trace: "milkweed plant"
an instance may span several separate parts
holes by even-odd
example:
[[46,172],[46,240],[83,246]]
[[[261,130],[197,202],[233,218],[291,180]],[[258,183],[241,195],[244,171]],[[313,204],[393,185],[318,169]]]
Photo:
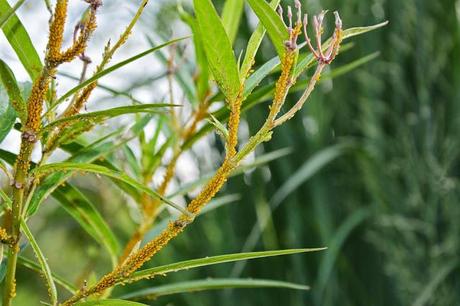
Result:
[[[85,0],[87,8],[73,29],[73,38],[70,47],[63,46],[68,14],[68,0],[45,1],[51,15],[48,27],[48,41],[44,58],[40,58],[16,13],[24,1],[18,1],[13,7],[5,0],[0,0],[0,25],[9,43],[32,80],[30,92],[25,91],[6,62],[0,59],[0,74],[5,98],[0,101],[0,141],[13,130],[20,131],[20,149],[18,154],[8,150],[0,150],[0,168],[10,183],[1,190],[2,226],[0,230],[2,262],[3,305],[14,305],[15,296],[22,283],[16,281],[16,266],[22,265],[42,274],[48,293],[47,305],[143,305],[139,302],[168,294],[229,287],[280,287],[294,289],[307,289],[304,285],[272,280],[244,279],[208,279],[148,288],[121,296],[112,293],[114,287],[182,270],[227,262],[323,250],[324,248],[278,250],[230,254],[194,259],[146,269],[143,265],[191,225],[222,188],[230,176],[237,174],[244,167],[252,167],[245,160],[258,146],[276,136],[275,130],[296,115],[308,100],[326,69],[340,53],[346,39],[375,29],[385,25],[344,29],[339,12],[334,12],[334,28],[329,38],[323,40],[327,12],[323,11],[311,18],[303,13],[300,1],[294,1],[294,8],[280,4],[280,0],[246,0],[260,21],[238,59],[234,56],[233,44],[239,25],[229,17],[233,10],[244,5],[243,0],[226,0],[221,18],[210,0],[193,0],[193,12],[178,5],[177,13],[190,29],[191,36],[177,38],[151,48],[123,61],[113,64],[112,58],[130,38],[146,7],[155,4],[145,0],[139,1],[137,10],[119,38],[106,44],[101,59],[90,76],[91,57],[86,50],[97,27],[98,14],[103,4],[101,0]],[[94,112],[85,111],[101,78],[150,54],[166,49],[173,50],[180,44],[193,45],[195,56],[193,94],[180,101],[174,99],[175,59],[172,55],[166,62],[166,85],[169,95],[164,103],[149,104],[135,103]],[[75,284],[56,275],[49,265],[29,225],[48,197],[53,197],[109,255],[111,269],[91,283]],[[124,242],[122,247],[98,209],[79,188],[67,181],[77,174],[105,176],[136,202],[136,208],[141,217],[129,240]],[[170,189],[180,157],[207,134],[216,132],[225,146],[225,154],[213,175],[200,180],[198,193],[188,204],[180,205],[172,200]],[[243,142],[238,134],[245,112],[255,105],[268,100],[265,122],[258,131]],[[128,128],[117,130],[90,144],[81,140],[109,119],[124,115],[136,116],[135,122]],[[136,138],[140,145],[140,156],[132,155],[140,175],[132,176],[125,173],[115,159],[107,157],[118,150],[125,150],[128,142]],[[61,64],[80,60],[83,69],[73,88],[59,96],[56,89]],[[278,55],[264,64],[254,60],[266,33]],[[146,239],[148,233],[163,220],[170,220],[155,237]],[[57,150],[63,150],[70,155],[64,162],[50,162]],[[147,138],[146,129],[155,121],[158,127],[151,138]],[[33,250],[36,258],[26,258],[21,253],[27,246]],[[32,151],[38,147],[41,153],[37,162],[31,161]],[[259,85],[270,75],[277,81],[263,86]],[[181,110],[188,103],[191,113],[186,116]],[[158,137],[162,133],[167,136],[162,144]],[[152,188],[154,177],[162,179]],[[30,305],[38,305],[40,301],[30,301]]]

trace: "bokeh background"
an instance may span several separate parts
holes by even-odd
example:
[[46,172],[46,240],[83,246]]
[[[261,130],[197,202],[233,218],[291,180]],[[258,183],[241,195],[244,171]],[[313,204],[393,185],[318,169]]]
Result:
[[[354,39],[354,47],[339,56],[332,66],[340,66],[379,50],[379,57],[359,68],[321,84],[300,114],[275,132],[271,142],[265,143],[258,154],[289,147],[290,153],[262,167],[231,179],[220,195],[231,196],[231,203],[201,217],[152,261],[150,266],[188,259],[239,251],[328,246],[327,251],[285,257],[254,260],[244,264],[227,264],[178,273],[137,284],[137,288],[197,278],[234,276],[281,279],[310,285],[312,290],[305,292],[273,289],[229,290],[164,297],[151,303],[155,305],[241,305],[313,305],[317,306],[342,305],[460,305],[460,191],[459,187],[460,147],[460,2],[453,0],[311,0],[302,2],[310,15],[324,9],[340,11],[345,27],[369,25],[389,20],[387,27]],[[50,200],[31,224],[54,271],[76,282],[78,277],[95,278],[88,271],[105,272],[109,267],[101,262],[100,249],[56,203]],[[188,28],[178,19],[176,1],[152,1],[129,43],[113,62],[149,48],[148,37],[161,42],[188,32]],[[145,102],[158,102],[166,96],[165,69],[157,57],[152,56],[105,79],[101,83]],[[130,201],[108,181],[96,178],[73,179],[98,206],[123,242],[135,228]],[[106,0],[100,16],[100,29],[92,41],[88,54],[97,62],[107,38],[116,37],[132,15],[137,1]],[[215,168],[223,148],[216,136],[209,136],[180,161],[176,185],[193,180]],[[18,13],[39,50],[44,50],[48,14],[42,1],[27,2]],[[20,267],[17,305],[31,305],[27,302],[47,295],[40,276]],[[238,55],[258,21],[247,6],[244,12],[235,46]],[[90,110],[126,103],[127,96],[101,89],[89,105]],[[242,136],[254,133],[263,122],[267,104],[260,104],[247,113]],[[14,67],[16,76],[25,81],[27,77],[2,37],[0,41],[0,56]],[[263,63],[276,55],[269,41],[265,41],[256,62]],[[76,23],[84,6],[83,1],[72,1],[70,24]],[[18,151],[13,132],[0,146],[5,149]],[[78,75],[79,63],[65,66],[64,73]],[[65,91],[73,81],[62,75],[59,90]],[[224,0],[213,2],[221,9]],[[184,61],[194,63],[192,57]],[[129,290],[119,287],[118,292]]]

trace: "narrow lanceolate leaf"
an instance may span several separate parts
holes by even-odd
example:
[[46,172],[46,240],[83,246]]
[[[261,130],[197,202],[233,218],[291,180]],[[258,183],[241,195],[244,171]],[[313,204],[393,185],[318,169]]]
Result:
[[64,101],[71,96],[83,88],[97,81],[101,78],[116,70],[117,70],[127,65],[148,55],[154,52],[167,46],[178,42],[189,37],[183,37],[176,39],[172,40],[158,46],[151,48],[128,59],[118,63],[106,69],[101,71],[85,81],[76,86],[67,92],[60,98],[58,100],[55,105],[57,105]]
[[240,90],[240,83],[238,69],[231,43],[223,26],[220,18],[210,0],[194,0],[195,11],[206,55],[213,75],[219,87],[226,97],[230,102],[235,100]]
[[65,123],[86,121],[91,122],[97,122],[111,118],[127,114],[142,113],[156,113],[161,112],[163,108],[174,106],[178,106],[179,105],[165,104],[160,104],[150,104],[134,105],[118,107],[110,109],[99,111],[75,115],[70,117],[59,119],[49,124],[41,130],[42,133],[48,131],[53,128]]
[[182,282],[135,291],[121,297],[127,299],[139,299],[143,298],[150,299],[154,299],[163,296],[182,293],[189,293],[199,291],[214,290],[232,288],[279,288],[301,290],[309,290],[308,286],[288,282],[260,279],[239,279],[226,278],[222,279],[212,279],[198,280]]
[[[37,272],[42,273],[42,270],[40,265],[29,259],[19,255],[18,259],[18,263],[23,266],[29,269]],[[54,280],[56,284],[60,285],[61,287],[65,289],[72,294],[75,294],[77,290],[72,284],[61,277],[56,275],[57,274],[52,273],[53,280]]]
[[136,272],[131,276],[130,281],[135,281],[146,278],[150,278],[172,272],[176,272],[189,269],[225,263],[260,258],[277,256],[319,251],[327,249],[325,248],[313,248],[311,249],[291,249],[285,250],[265,251],[259,252],[239,253],[216,256],[184,261],[157,267]]
[[148,306],[145,304],[143,304],[135,302],[123,300],[113,299],[110,299],[106,300],[99,300],[95,301],[81,302],[74,305],[76,306]]
[[[117,138],[113,137],[117,131],[106,136],[90,145],[86,147],[78,144],[68,145],[64,149],[72,155],[67,161],[71,162],[84,163],[101,162],[104,166],[109,167],[111,164],[102,158],[108,155],[134,138],[141,132],[150,121],[152,117],[151,115],[146,115],[140,120],[122,134],[121,129]],[[34,214],[38,209],[40,205],[47,197],[70,177],[73,173],[54,173],[44,179],[34,193],[30,202],[27,212],[28,217]],[[130,195],[134,197],[136,190],[132,187],[117,180],[114,180],[121,189],[125,191]],[[7,163],[14,163],[14,158],[11,162],[11,155],[6,155],[10,159]],[[131,192],[128,192],[123,186],[129,186]],[[2,151],[0,149],[0,156],[4,155]],[[68,148],[72,146],[72,150]]]
[[245,84],[244,92],[244,96],[245,98],[250,95],[255,88],[259,85],[261,81],[275,69],[280,63],[280,58],[276,57],[267,62],[254,72],[247,80]]
[[69,184],[61,185],[53,194],[53,196],[59,203],[81,226],[86,232],[107,249],[114,266],[117,264],[117,260],[120,248],[119,244],[114,234],[103,218],[99,213],[94,205],[76,188]]
[[0,143],[8,134],[12,128],[16,118],[16,113],[14,109],[9,101],[9,97],[1,84],[0,85]]
[[344,39],[349,38],[356,36],[361,35],[368,32],[381,28],[387,25],[390,22],[386,21],[378,24],[376,24],[371,26],[359,27],[350,28],[343,31],[343,37]]
[[24,220],[21,220],[21,227],[25,235],[29,241],[32,248],[36,256],[41,268],[44,277],[47,283],[48,289],[48,293],[50,297],[50,301],[52,305],[57,305],[57,292],[51,272],[46,260],[34,237],[31,232]]
[[234,40],[235,40],[244,7],[244,0],[227,0],[225,2],[222,14],[222,22],[231,43],[233,44]]
[[285,52],[284,42],[289,39],[289,35],[288,31],[281,18],[272,6],[271,6],[264,0],[248,0],[248,2],[255,13],[258,17],[260,21],[264,26],[280,58],[282,58]]
[[12,71],[9,67],[4,61],[0,59],[0,79],[8,95],[11,106],[15,109],[17,115],[24,124],[27,119],[27,112],[26,105],[22,97],[21,92],[15,77]]
[[[256,54],[265,35],[266,30],[263,24],[259,23],[250,38],[248,44],[243,62],[241,66],[240,73],[241,80],[243,81],[249,76],[251,68],[253,67]],[[272,0],[270,4],[270,8],[276,9],[281,0]]]
[[57,172],[79,172],[77,171],[93,173],[102,175],[118,180],[130,185],[135,188],[145,193],[154,198],[157,198],[174,208],[185,214],[190,214],[185,209],[166,198],[130,177],[122,173],[114,171],[105,167],[97,165],[91,164],[74,163],[68,162],[61,163],[57,163],[44,165],[39,167],[32,170],[32,172],[38,176],[43,175],[50,173]]
[[4,24],[8,21],[10,17],[14,15],[17,10],[23,5],[26,0],[18,0],[15,4],[9,11],[3,12],[0,15],[0,28],[2,28]]
[[[36,79],[42,69],[42,63],[27,32],[18,17],[13,13],[7,20],[2,27],[2,29],[8,41],[31,78],[32,81]],[[1,16],[8,14],[12,9],[7,0],[0,0],[0,12]]]

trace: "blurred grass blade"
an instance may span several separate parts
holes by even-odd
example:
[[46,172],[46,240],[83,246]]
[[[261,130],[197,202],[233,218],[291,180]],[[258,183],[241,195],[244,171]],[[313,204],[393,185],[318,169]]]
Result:
[[288,31],[281,18],[275,10],[276,6],[274,7],[271,6],[263,0],[248,0],[249,4],[265,28],[272,42],[275,47],[280,59],[284,57],[285,49],[284,42],[289,39],[289,35]]
[[120,248],[119,244],[114,234],[94,205],[75,187],[69,184],[61,185],[52,195],[66,211],[81,225],[83,229],[97,241],[106,248],[112,261],[113,266],[116,266]]
[[[243,62],[241,66],[240,73],[241,81],[244,82],[249,75],[251,69],[254,65],[254,60],[261,43],[265,35],[266,30],[263,24],[259,22],[255,30],[251,36],[248,42]],[[270,7],[274,9],[277,7],[281,0],[272,0],[270,3]]]
[[371,216],[371,212],[366,208],[362,208],[352,213],[349,217],[348,216],[336,231],[331,241],[327,242],[328,250],[319,265],[317,287],[315,292],[319,306],[322,304],[322,297],[325,291],[330,276],[333,270],[334,265],[342,247],[353,230]]
[[127,114],[144,113],[158,113],[163,108],[174,106],[179,106],[177,105],[159,103],[157,104],[149,104],[135,105],[123,106],[104,110],[81,114],[59,119],[49,124],[42,129],[41,133],[47,132],[47,131],[64,123],[84,121],[95,122],[108,119],[119,116]]
[[222,22],[228,36],[229,40],[232,45],[235,40],[240,22],[244,7],[244,0],[227,0],[225,2],[222,14]]
[[422,306],[427,305],[432,298],[437,296],[433,294],[437,288],[459,265],[459,260],[454,260],[444,265],[441,269],[440,268],[434,278],[430,281],[412,305],[413,306]]
[[[230,176],[234,176],[242,174],[246,171],[253,169],[285,156],[291,153],[291,149],[285,148],[270,152],[262,155],[255,158],[255,160],[250,163],[243,163],[239,166],[232,172]],[[203,185],[211,179],[214,173],[203,174],[198,180],[187,183],[181,186],[175,191],[168,196],[173,198],[174,196],[183,195]]]
[[[61,277],[56,275],[57,274],[52,273],[51,275],[55,283],[59,285],[70,293],[75,294],[77,290],[77,288],[72,285],[72,284]],[[27,268],[34,271],[41,273],[43,272],[40,265],[34,262],[33,261],[22,256],[18,256],[18,263]]]
[[182,207],[178,205],[142,184],[125,174],[120,172],[117,172],[103,166],[91,164],[79,163],[65,162],[60,163],[55,163],[43,165],[39,167],[32,170],[32,172],[39,176],[55,172],[69,172],[67,171],[76,172],[85,172],[103,175],[123,182],[130,185],[135,188],[147,194],[153,198],[156,198],[169,205],[182,213],[189,215],[190,213]]
[[[27,32],[18,17],[13,13],[7,20],[2,27],[2,29],[9,43],[14,50],[22,64],[28,73],[33,82],[42,70],[42,64],[37,52]],[[12,9],[7,0],[0,0],[0,9],[1,15],[0,19],[6,16]]]
[[[271,213],[278,208],[286,198],[288,196],[324,167],[343,154],[353,146],[347,143],[345,144],[338,144],[324,149],[316,153],[310,158],[295,172],[284,183],[274,194],[270,200]],[[242,250],[244,252],[248,252],[254,249],[271,217],[271,214],[266,214],[258,223],[254,225],[249,235],[246,240]],[[231,275],[235,277],[239,276],[242,272],[245,266],[244,262],[234,264]]]
[[239,72],[232,47],[226,32],[218,15],[211,1],[209,0],[194,0],[194,6],[200,31],[200,37],[203,42],[204,48],[210,68],[217,83],[222,92],[227,98],[230,103],[235,100],[239,92],[240,88]]
[[81,302],[74,305],[76,306],[148,306],[145,304],[143,304],[135,302],[123,300],[115,299],[110,299],[106,300],[99,300],[93,301]]
[[230,288],[279,288],[299,290],[309,290],[308,286],[301,285],[287,282],[261,279],[238,279],[224,278],[222,279],[213,279],[197,280],[182,282],[145,289],[129,293],[121,297],[127,299],[138,299],[143,298],[154,299],[163,296],[182,293],[186,293],[209,290],[214,290]]
[[268,251],[245,253],[239,253],[216,256],[184,261],[139,271],[135,272],[130,278],[130,281],[136,281],[141,279],[150,278],[160,275],[164,275],[168,273],[191,269],[200,267],[232,262],[252,259],[286,255],[321,251],[327,248],[313,248],[311,249],[294,249],[282,250]]
[[[13,107],[16,112],[16,114],[21,120],[23,124],[27,121],[27,109],[26,104],[22,97],[21,92],[15,77],[12,71],[9,67],[4,61],[0,59],[0,79],[3,84],[4,88],[5,88],[9,98],[10,106]],[[5,103],[3,102],[0,101],[0,103]]]
[[331,72],[323,74],[322,79],[324,80],[336,78],[345,74],[363,65],[368,63],[373,60],[379,57],[380,53],[381,52],[375,52],[370,54],[351,62],[334,69]]
[[101,71],[73,88],[67,92],[61,97],[56,101],[56,105],[61,103],[83,88],[95,82],[101,78],[131,63],[167,46],[188,38],[189,37],[183,37],[176,39],[172,40],[158,46],[151,48],[128,59],[118,63],[106,69]]
[[48,288],[48,292],[50,299],[52,305],[56,305],[58,300],[57,297],[57,292],[51,272],[46,260],[34,237],[31,232],[26,223],[22,218],[21,220],[21,226],[22,230],[29,241],[32,248],[39,263],[41,271],[46,281]]
[[272,207],[276,207],[288,196],[313,176],[326,166],[353,147],[350,143],[339,143],[341,144],[334,145],[321,150],[310,157],[298,170],[294,172],[286,182],[275,192],[270,201]]

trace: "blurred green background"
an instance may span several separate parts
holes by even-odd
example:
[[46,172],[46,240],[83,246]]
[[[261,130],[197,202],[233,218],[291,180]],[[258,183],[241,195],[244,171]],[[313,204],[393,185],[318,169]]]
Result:
[[[152,305],[230,306],[265,305],[343,305],[460,305],[460,191],[459,187],[460,147],[460,42],[459,24],[460,2],[453,0],[324,0],[320,1],[302,1],[308,13],[318,13],[322,8],[340,11],[345,27],[369,25],[388,20],[389,26],[353,40],[353,48],[339,56],[332,67],[347,63],[377,51],[381,55],[369,63],[344,75],[322,83],[299,115],[275,132],[271,142],[264,144],[259,153],[290,147],[290,154],[262,167],[230,180],[221,195],[239,195],[240,199],[201,217],[151,262],[150,266],[206,256],[252,250],[328,246],[328,251],[256,260],[243,264],[227,264],[183,272],[130,286],[136,288],[197,278],[234,276],[281,279],[310,285],[312,290],[305,292],[274,289],[229,290],[165,297],[155,301]],[[109,268],[99,263],[99,248],[58,205],[49,204],[33,226],[53,270],[74,280],[76,273],[95,268],[101,273]],[[86,183],[86,192],[101,208],[114,229],[124,240],[135,227],[126,216],[130,212],[121,194],[107,183],[94,180],[102,191]],[[156,9],[142,19],[142,31],[155,29],[158,39],[169,39],[178,20],[175,1],[151,1]],[[18,305],[26,305],[29,298],[43,295],[45,291],[39,276],[20,268],[19,282],[27,285],[19,291]],[[237,53],[246,42],[254,27],[254,17],[248,8],[243,15],[236,44]],[[247,129],[253,133],[263,123],[267,104],[261,104],[247,113]],[[275,56],[273,47],[265,40],[256,62],[261,63]],[[199,168],[206,169],[206,160],[196,158]],[[224,3],[215,0],[218,9]],[[216,150],[224,150],[217,142]],[[288,101],[295,102],[295,94]],[[118,293],[129,289],[118,288]]]

